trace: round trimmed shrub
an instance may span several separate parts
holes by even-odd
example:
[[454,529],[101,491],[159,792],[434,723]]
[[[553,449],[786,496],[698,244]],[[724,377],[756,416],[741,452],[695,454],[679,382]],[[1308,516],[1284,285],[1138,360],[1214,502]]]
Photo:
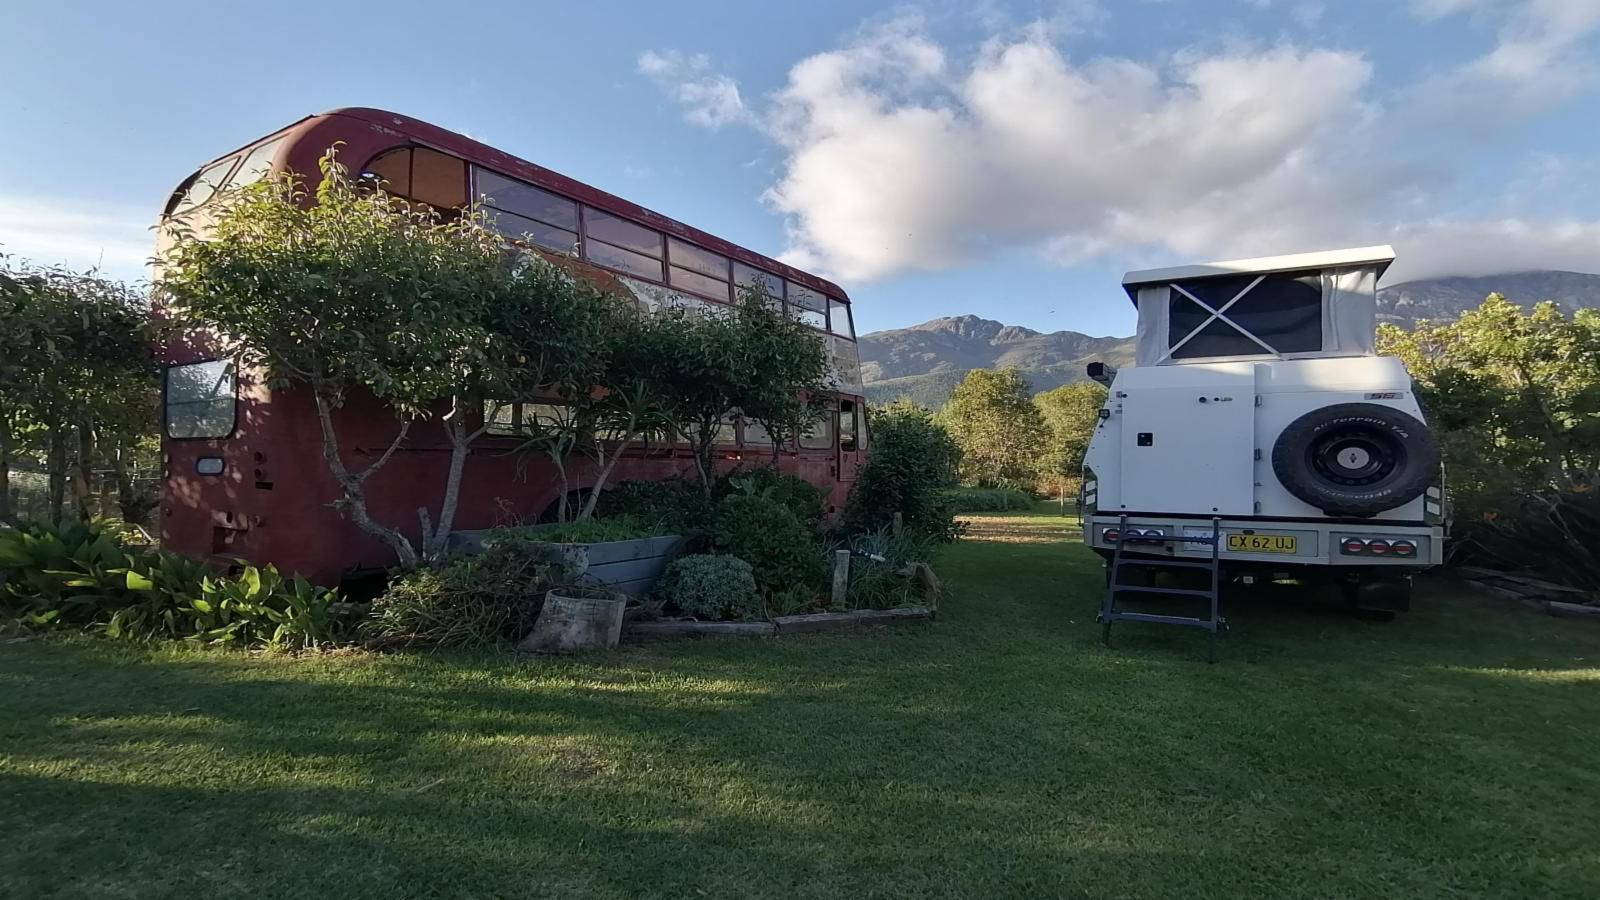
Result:
[[694,554],[680,557],[670,564],[656,588],[657,597],[688,615],[703,619],[754,618],[760,614],[761,608],[751,565],[738,557],[710,554]]
[[808,586],[818,584],[823,576],[824,563],[816,533],[808,527],[783,503],[767,497],[735,493],[725,498],[718,504],[711,532],[712,547],[716,552],[736,556],[752,565],[757,585],[765,591],[784,591],[799,585]]

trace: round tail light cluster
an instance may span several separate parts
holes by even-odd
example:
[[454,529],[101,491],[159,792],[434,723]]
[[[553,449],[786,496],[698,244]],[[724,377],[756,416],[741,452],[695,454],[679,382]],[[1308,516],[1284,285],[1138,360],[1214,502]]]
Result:
[[1417,554],[1417,544],[1410,540],[1391,540],[1379,538],[1369,539],[1351,537],[1343,540],[1340,545],[1343,555],[1404,558],[1415,558]]
[[[1162,528],[1133,528],[1129,527],[1126,539],[1128,543],[1138,543],[1142,540],[1148,542],[1158,542],[1166,536]],[[1103,539],[1109,543],[1116,543],[1123,539],[1120,529],[1114,527],[1105,529],[1102,533]]]

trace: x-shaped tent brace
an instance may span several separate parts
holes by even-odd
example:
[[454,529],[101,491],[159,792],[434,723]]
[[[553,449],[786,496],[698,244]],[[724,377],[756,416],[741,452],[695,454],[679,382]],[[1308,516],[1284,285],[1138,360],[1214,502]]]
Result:
[[1210,314],[1207,318],[1178,342],[1172,345],[1156,363],[1160,365],[1206,328],[1214,321],[1220,320],[1261,347],[1267,352],[1282,359],[1281,353],[1245,328],[1240,326],[1225,315],[1227,311],[1265,279],[1266,274],[1258,276],[1248,285],[1219,307],[1214,308],[1177,283],[1169,284],[1170,289],[1181,294]]

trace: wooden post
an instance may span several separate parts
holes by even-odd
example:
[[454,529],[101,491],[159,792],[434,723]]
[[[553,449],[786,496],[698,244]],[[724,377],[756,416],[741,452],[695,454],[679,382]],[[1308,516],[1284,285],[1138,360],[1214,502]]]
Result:
[[892,529],[892,534],[897,537],[900,536],[903,530],[903,514],[898,511],[893,514]]
[[[832,585],[831,604],[835,609],[843,608],[847,600],[848,580],[851,552],[846,549],[836,550]],[[897,522],[899,517],[897,512],[896,516]]]

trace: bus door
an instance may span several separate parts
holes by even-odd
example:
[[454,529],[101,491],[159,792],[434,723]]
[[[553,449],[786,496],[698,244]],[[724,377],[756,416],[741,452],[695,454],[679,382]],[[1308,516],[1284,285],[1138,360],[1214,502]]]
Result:
[[839,480],[847,485],[854,483],[858,467],[862,464],[865,441],[865,417],[861,402],[853,399],[841,398],[838,404],[837,474]]

